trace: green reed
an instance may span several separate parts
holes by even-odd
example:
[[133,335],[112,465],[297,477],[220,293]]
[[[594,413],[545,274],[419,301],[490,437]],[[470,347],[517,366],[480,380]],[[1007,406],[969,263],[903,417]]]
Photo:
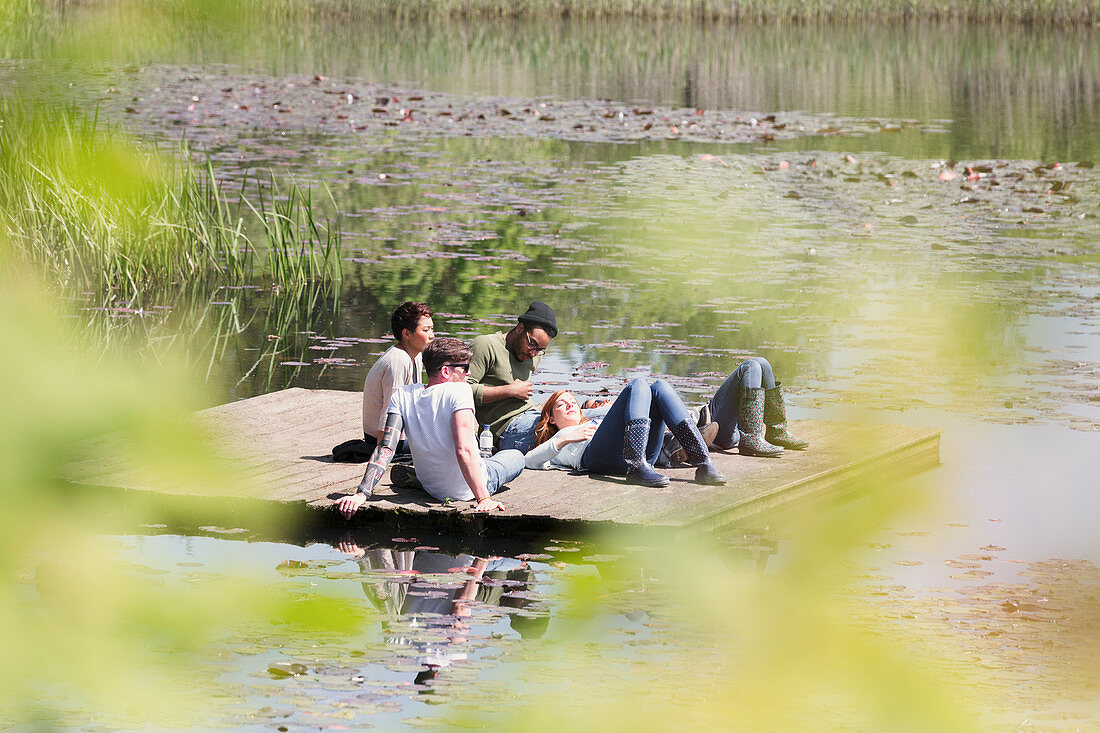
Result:
[[[139,146],[117,130],[74,108],[33,105],[11,100],[0,101],[0,214],[16,255],[67,289],[115,293],[129,298],[159,286],[234,284],[266,275],[276,287],[310,280],[339,280],[340,231],[319,222],[309,194],[292,185],[284,200],[261,201],[258,209],[241,194],[235,202],[228,201],[211,165],[196,166],[185,143],[173,157]],[[255,215],[260,220],[258,243],[250,240],[245,223]],[[271,196],[278,197],[278,188],[273,179]]]
[[316,215],[311,191],[291,183],[284,198],[280,194],[278,182],[272,174],[270,181],[270,190],[267,194],[258,186],[257,206],[242,195],[241,201],[262,221],[267,242],[268,268],[273,282],[280,285],[299,284],[314,281],[339,281],[341,273],[340,246],[341,242],[339,229],[332,223],[322,226]]
[[297,0],[255,0],[253,8],[293,14],[303,10],[410,18],[438,15],[464,16],[474,18],[545,18],[549,17],[687,19],[751,22],[903,22],[914,20],[1020,23],[1038,25],[1090,25],[1100,20],[1100,2],[1096,0],[937,0],[484,0],[317,0],[309,4]]

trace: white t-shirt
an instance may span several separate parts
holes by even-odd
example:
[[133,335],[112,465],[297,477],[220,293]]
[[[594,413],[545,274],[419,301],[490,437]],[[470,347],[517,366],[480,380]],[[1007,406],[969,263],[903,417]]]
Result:
[[[403,421],[403,430],[410,448],[417,477],[427,492],[439,500],[450,499],[468,501],[475,497],[463,476],[456,457],[452,428],[453,414],[459,410],[475,411],[471,386],[464,382],[448,382],[429,387],[419,384],[404,386],[395,391],[386,412],[399,414]],[[475,453],[479,465],[483,460]],[[484,475],[485,468],[482,464],[479,468]]]

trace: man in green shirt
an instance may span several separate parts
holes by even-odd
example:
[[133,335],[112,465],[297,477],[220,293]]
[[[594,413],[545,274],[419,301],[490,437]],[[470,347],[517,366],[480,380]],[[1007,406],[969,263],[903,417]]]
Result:
[[473,389],[476,420],[479,425],[488,424],[500,449],[528,450],[534,443],[533,429],[541,406],[531,399],[534,390],[530,377],[537,367],[550,341],[558,332],[554,311],[544,302],[535,300],[531,303],[527,311],[518,318],[518,324],[506,333],[499,332],[476,337],[471,344],[472,352],[467,380]]

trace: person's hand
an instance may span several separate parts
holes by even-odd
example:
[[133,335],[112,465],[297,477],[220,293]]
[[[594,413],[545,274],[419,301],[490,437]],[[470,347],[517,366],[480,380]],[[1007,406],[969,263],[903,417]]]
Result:
[[342,497],[336,502],[335,506],[345,519],[350,519],[354,514],[366,501],[366,497],[361,492],[356,493]]
[[473,509],[474,512],[487,512],[495,510],[504,510],[503,504],[494,500],[490,497],[487,497],[477,502]]
[[367,552],[359,546],[354,541],[348,540],[338,542],[337,549],[341,552],[355,558],[363,557]]
[[533,385],[531,381],[517,380],[516,379],[510,386],[511,396],[525,400],[529,400],[533,394]]
[[581,424],[564,428],[558,431],[554,436],[555,444],[560,448],[568,444],[582,442],[591,438],[594,434],[598,426],[591,422],[587,422]]

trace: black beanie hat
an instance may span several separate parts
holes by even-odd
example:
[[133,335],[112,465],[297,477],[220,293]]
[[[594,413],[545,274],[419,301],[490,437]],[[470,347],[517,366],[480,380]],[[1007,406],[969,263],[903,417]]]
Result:
[[555,314],[551,307],[541,301],[535,299],[530,305],[527,311],[517,319],[521,324],[540,327],[544,329],[551,338],[555,338],[558,332]]

